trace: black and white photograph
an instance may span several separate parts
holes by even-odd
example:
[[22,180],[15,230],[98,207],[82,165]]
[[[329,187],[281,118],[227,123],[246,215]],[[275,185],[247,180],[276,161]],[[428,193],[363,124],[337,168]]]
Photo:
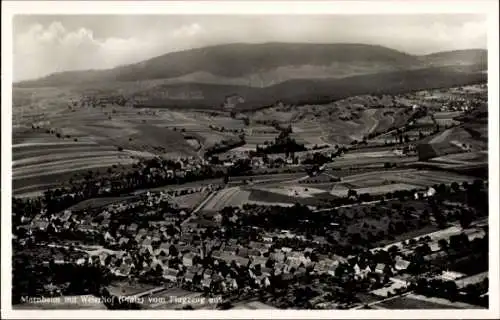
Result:
[[[491,28],[494,18],[498,29],[498,1],[478,1],[478,8],[456,1],[436,1],[436,9],[464,5],[464,10],[409,12],[402,1],[380,1],[350,2],[333,1],[331,9],[307,11],[308,3],[275,3],[275,11],[263,2],[241,1],[241,7],[264,9],[246,13],[228,2],[206,2],[191,12],[188,3],[180,4],[182,13],[160,0],[146,7],[131,0],[99,12],[100,2],[73,4],[59,0],[19,11],[20,0],[8,23],[8,48],[2,47],[2,155],[2,208],[2,297],[2,318],[6,309],[33,319],[51,311],[67,316],[116,317],[111,310],[136,317],[237,317],[278,316],[283,312],[336,317],[334,313],[389,318],[396,314],[414,318],[425,315],[498,318],[498,31]],[[69,12],[61,12],[64,2]]]

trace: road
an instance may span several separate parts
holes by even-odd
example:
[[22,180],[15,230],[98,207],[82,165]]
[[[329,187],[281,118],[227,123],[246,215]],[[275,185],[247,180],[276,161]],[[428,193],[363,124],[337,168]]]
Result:
[[[373,204],[381,202],[383,200],[374,200],[376,201],[371,201],[358,203],[358,202],[352,204],[348,204],[339,206],[322,209],[318,209],[313,211],[314,212],[322,212],[329,211],[334,209],[351,207],[356,206],[364,205],[369,204]],[[385,201],[389,201],[391,200],[387,200]]]
[[380,300],[376,301],[366,304],[362,304],[351,309],[352,310],[362,309],[366,306],[370,307],[375,306],[378,304],[395,299],[401,297],[406,296],[412,293],[411,291],[398,295],[397,295]]

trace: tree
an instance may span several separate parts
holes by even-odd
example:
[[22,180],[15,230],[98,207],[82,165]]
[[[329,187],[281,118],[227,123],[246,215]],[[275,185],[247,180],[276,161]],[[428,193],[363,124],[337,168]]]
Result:
[[462,228],[465,229],[469,227],[473,220],[473,219],[469,213],[467,211],[463,210],[462,210],[459,221]]
[[349,197],[356,197],[357,195],[357,191],[352,189],[349,189],[347,195]]
[[438,242],[439,248],[442,250],[447,250],[448,248],[448,241],[445,239],[440,239]]
[[451,188],[454,192],[458,192],[460,189],[460,187],[458,183],[457,182],[453,182],[451,185]]

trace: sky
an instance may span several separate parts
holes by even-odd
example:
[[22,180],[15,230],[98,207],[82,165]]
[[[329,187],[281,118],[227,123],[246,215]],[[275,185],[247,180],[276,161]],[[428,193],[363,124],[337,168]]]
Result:
[[170,52],[211,45],[228,43],[300,42],[323,43],[360,43],[380,45],[412,54],[425,54],[443,51],[476,48],[486,48],[486,17],[481,15],[447,14],[419,15],[329,15],[304,16],[268,15],[263,16],[225,15],[39,15],[17,15],[13,21],[13,80],[18,81],[43,77],[51,73],[72,70],[105,69],[138,62]]

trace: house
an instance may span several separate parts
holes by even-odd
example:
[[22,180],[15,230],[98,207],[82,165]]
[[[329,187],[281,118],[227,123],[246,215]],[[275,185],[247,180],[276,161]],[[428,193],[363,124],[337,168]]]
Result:
[[44,231],[47,230],[48,226],[49,226],[49,222],[47,221],[41,220],[37,220],[32,222],[32,228]]
[[237,246],[233,245],[225,245],[223,251],[226,253],[232,255],[236,255],[238,248]]
[[109,253],[103,251],[98,254],[99,261],[102,266],[104,266],[106,260],[109,255]]
[[364,269],[361,270],[361,274],[363,278],[366,278],[372,271],[370,267],[370,266],[367,265]]
[[306,268],[302,267],[298,267],[300,268],[297,268],[295,272],[295,276],[304,276],[307,272]]
[[451,281],[462,278],[467,275],[461,273],[447,270],[448,271],[443,271],[440,277],[442,280]]
[[219,213],[217,213],[217,214],[213,216],[214,221],[219,224],[222,222],[223,216]]
[[274,237],[268,236],[262,236],[262,240],[265,242],[272,243],[274,241],[273,238]]
[[249,245],[248,245],[250,249],[255,250],[257,250],[262,254],[268,251],[270,244],[268,243],[264,243],[260,242],[250,241]]
[[246,257],[244,258],[248,257],[249,250],[248,249],[243,247],[239,247],[237,250],[237,255],[241,257]]
[[263,257],[254,257],[250,260],[251,262],[250,267],[253,268],[254,268],[258,265],[260,265],[261,268],[265,267],[265,265],[267,261],[267,259]]
[[188,283],[192,283],[195,276],[196,275],[192,272],[188,270],[185,275],[184,277],[184,281]]
[[230,290],[234,290],[238,289],[238,284],[236,280],[237,279],[229,278],[227,279],[226,280],[226,284],[228,289]]
[[205,271],[203,273],[203,278],[206,279],[207,279],[211,278],[213,274],[213,270],[211,269],[205,269]]
[[104,228],[106,229],[109,228],[110,222],[110,220],[108,219],[104,219],[101,223],[100,225]]
[[129,232],[133,233],[137,232],[138,228],[138,225],[136,223],[132,223],[127,229]]
[[165,268],[163,272],[163,278],[164,278],[170,281],[175,282],[179,279],[177,278],[178,274],[178,270],[171,268]]
[[141,248],[139,250],[140,253],[143,254],[154,255],[154,251],[155,252],[152,246],[141,246]]
[[410,263],[409,261],[402,259],[397,259],[397,260],[395,264],[395,270],[399,271],[403,271],[405,270],[409,267]]
[[223,254],[222,252],[218,250],[215,250],[211,252],[211,257],[215,259],[218,259],[222,260],[223,258]]
[[268,250],[266,248],[266,251],[262,252],[256,249],[249,249],[248,252],[248,256],[251,257],[258,257],[260,256]]
[[55,264],[65,264],[66,262],[66,260],[63,254],[61,253],[56,253],[53,258]]
[[123,262],[121,266],[118,269],[117,275],[124,276],[128,276],[130,274],[132,267],[131,265],[125,262]]
[[353,268],[354,273],[356,276],[360,276],[361,274],[361,269],[357,263],[356,263]]
[[235,261],[236,265],[240,267],[247,266],[249,264],[250,260],[248,258],[238,257],[240,256],[236,256],[232,258],[231,261]]
[[385,264],[381,263],[377,264],[374,271],[379,274],[390,274],[391,272],[391,270],[389,266]]
[[293,275],[290,273],[282,273],[281,275],[281,279],[284,281],[288,281],[293,279],[294,275]]
[[152,242],[153,242],[151,238],[147,238],[145,239],[141,242],[141,246],[144,247],[152,247]]
[[212,284],[212,279],[210,278],[206,278],[202,279],[201,283],[204,288],[210,288]]
[[78,227],[79,230],[83,232],[90,233],[95,231],[95,230],[90,221],[83,221]]
[[432,187],[429,187],[425,194],[427,197],[431,197],[435,195],[436,194],[436,190]]
[[119,246],[120,245],[128,244],[130,240],[130,239],[125,237],[121,237],[119,240],[118,244],[119,242]]
[[183,233],[180,238],[180,242],[181,242],[185,244],[187,244],[192,243],[193,239],[193,234]]
[[65,210],[63,214],[60,219],[62,221],[67,221],[71,218],[72,214],[73,213],[69,210]]
[[282,251],[285,253],[289,253],[292,252],[292,248],[286,247],[282,247],[281,250]]
[[193,260],[195,256],[196,255],[191,252],[185,253],[182,259],[182,264],[187,267],[191,267],[193,264]]
[[311,263],[310,259],[305,257],[303,253],[301,252],[299,252],[293,251],[286,255],[286,261],[292,261],[296,262],[300,264],[301,263],[305,265],[307,265]]
[[284,262],[285,258],[285,255],[281,252],[277,251],[279,252],[274,252],[270,254],[270,258],[273,260],[277,262]]
[[109,232],[110,231],[106,231],[105,235],[104,236],[104,240],[107,242],[115,242],[115,238],[112,236],[111,235]]
[[270,282],[269,277],[265,275],[258,275],[260,276],[256,276],[255,280],[257,285],[261,286],[262,287],[269,287],[271,283]]

